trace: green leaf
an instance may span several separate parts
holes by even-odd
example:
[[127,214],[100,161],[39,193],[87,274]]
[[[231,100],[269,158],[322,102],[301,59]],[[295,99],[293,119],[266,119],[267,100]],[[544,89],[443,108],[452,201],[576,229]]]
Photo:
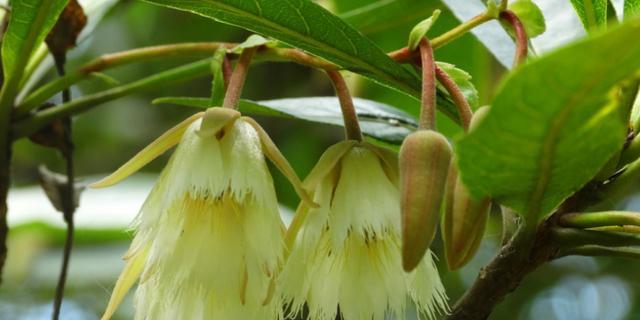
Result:
[[[338,98],[332,97],[312,97],[310,98],[296,98],[259,101],[240,100],[240,109],[241,113],[263,116],[270,116],[304,120],[340,126],[344,126]],[[378,140],[395,145],[401,144],[405,136],[417,128],[417,120],[413,117],[390,106],[366,99],[354,98],[354,103],[363,133]],[[153,104],[172,104],[202,108],[210,107],[209,99],[192,97],[166,97],[153,100]]]
[[607,10],[608,0],[570,0],[583,24],[587,30],[591,30],[595,27],[606,25],[607,21]]
[[66,5],[67,0],[16,0],[12,2],[12,10],[8,28],[2,42],[2,60],[5,79],[17,79],[13,81],[19,81],[22,77],[25,67],[35,48],[42,43],[44,39],[55,23],[58,16]]
[[624,9],[623,14],[624,12],[624,18],[627,19],[636,15],[640,14],[640,0],[625,0],[624,5]]
[[[414,71],[392,60],[377,45],[339,18],[315,3],[307,0],[210,0],[194,1],[172,0],[144,0],[151,3],[190,12],[225,23],[241,27],[264,35],[323,58],[343,68],[370,78],[382,84],[396,89],[419,99],[420,95],[420,78]],[[455,120],[459,119],[454,105],[440,92],[438,103],[442,111]]]
[[489,196],[521,213],[528,219],[542,219],[564,200],[594,177],[616,151],[620,150],[625,139],[628,119],[624,119],[623,112],[615,100],[615,90],[620,82],[633,75],[640,67],[640,44],[637,40],[640,29],[640,22],[636,20],[589,38],[532,61],[521,67],[508,77],[497,94],[489,112],[477,129],[459,141],[457,150],[461,175],[471,192],[477,196]]
[[[545,18],[540,8],[531,0],[517,0],[509,4],[509,9],[516,14],[523,24],[529,38],[533,38],[545,32],[546,28]],[[511,30],[511,28],[506,28],[506,30]]]
[[254,35],[249,36],[244,42],[242,42],[227,52],[232,53],[241,54],[244,49],[263,46],[275,46],[276,42],[272,40],[267,39],[259,35]]
[[428,1],[402,0],[379,0],[358,8],[339,14],[339,17],[356,29],[366,35],[378,33],[395,27],[411,23],[419,20],[430,14],[439,4]]
[[[470,74],[463,70],[458,68],[451,64],[442,62],[437,62],[437,65],[450,76],[453,81],[455,82],[462,92],[472,108],[474,110],[478,108],[480,103],[478,92],[474,85],[471,81],[472,78]],[[446,90],[443,88],[439,88],[443,91]],[[441,86],[438,82],[438,86],[441,87]]]
[[415,26],[410,33],[408,43],[408,48],[413,51],[417,48],[421,40],[425,37],[427,33],[433,25],[437,20],[441,12],[440,10],[435,10],[432,15],[428,18],[422,21]]

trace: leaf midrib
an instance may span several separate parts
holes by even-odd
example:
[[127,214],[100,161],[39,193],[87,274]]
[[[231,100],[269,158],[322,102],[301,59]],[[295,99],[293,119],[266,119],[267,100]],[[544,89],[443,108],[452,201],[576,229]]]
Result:
[[[553,164],[553,156],[556,151],[557,141],[564,124],[573,110],[577,107],[579,101],[598,84],[601,79],[597,77],[591,77],[592,81],[588,82],[579,93],[573,96],[565,105],[566,107],[556,116],[544,141],[540,158],[540,168],[536,185],[531,195],[527,211],[524,217],[531,217],[531,219],[537,219],[540,213],[541,205],[542,200],[547,190],[548,185],[550,181]],[[599,72],[598,74],[603,74]]]

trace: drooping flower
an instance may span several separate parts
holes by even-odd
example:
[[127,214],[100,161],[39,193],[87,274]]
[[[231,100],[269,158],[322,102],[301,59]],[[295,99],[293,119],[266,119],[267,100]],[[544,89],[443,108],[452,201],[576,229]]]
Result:
[[346,140],[328,149],[303,184],[313,195],[314,201],[319,204],[319,208],[313,208],[304,203],[300,204],[286,239],[288,257],[278,282],[284,304],[288,306],[291,314],[298,314],[306,303],[311,320],[333,320],[339,312],[345,320],[384,320],[389,314],[398,319],[404,319],[405,310],[413,300],[420,318],[430,318],[447,309],[446,298],[431,252],[426,254],[416,269],[409,273],[403,271],[401,252],[400,215],[400,200],[398,181],[397,155],[369,144]]
[[[93,186],[104,187],[118,182],[179,142],[178,146],[144,204],[134,224],[135,237],[125,257],[127,264],[116,285],[103,319],[109,319],[131,286],[139,279],[139,283],[135,298],[136,319],[275,319],[280,312],[279,307],[269,299],[273,294],[275,276],[282,262],[284,228],[278,212],[278,204],[271,177],[264,158],[265,153],[301,190],[300,181],[266,134],[252,119],[240,116],[239,112],[229,109],[213,108],[193,116],[166,133],[113,174]],[[309,201],[302,191],[301,196]]]

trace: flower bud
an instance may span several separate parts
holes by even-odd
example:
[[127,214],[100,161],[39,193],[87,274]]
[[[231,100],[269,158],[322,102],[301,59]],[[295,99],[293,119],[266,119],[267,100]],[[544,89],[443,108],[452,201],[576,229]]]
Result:
[[[463,266],[475,255],[483,236],[490,209],[491,200],[485,197],[478,199],[472,197],[464,184],[459,177],[455,161],[452,161],[447,184],[447,193],[445,197],[445,209],[441,225],[441,232],[444,244],[444,250],[448,266],[452,271]],[[470,125],[470,130],[474,130],[486,115],[488,108],[487,106],[481,108],[475,113]]]
[[490,210],[491,200],[485,197],[478,199],[472,197],[462,181],[458,176],[456,166],[452,161],[448,182],[445,209],[441,226],[445,254],[448,266],[451,270],[455,270],[463,266],[475,255],[483,236],[487,220]]
[[421,130],[408,135],[400,150],[400,159],[399,163],[400,171],[401,208],[402,220],[402,244],[403,264],[405,271],[411,271],[418,265],[432,241],[437,227],[451,158],[452,150],[446,138],[438,132],[429,130]]

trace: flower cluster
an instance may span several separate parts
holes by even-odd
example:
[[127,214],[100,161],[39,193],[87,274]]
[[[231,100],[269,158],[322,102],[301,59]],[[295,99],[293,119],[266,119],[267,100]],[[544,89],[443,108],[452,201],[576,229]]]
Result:
[[[400,223],[400,200],[397,155],[364,142],[346,141],[329,148],[303,184],[257,122],[231,109],[211,108],[205,113],[197,114],[170,130],[113,174],[93,186],[104,187],[118,182],[176,144],[177,148],[143,206],[134,224],[135,237],[125,257],[127,264],[116,285],[103,319],[109,319],[131,287],[138,282],[135,298],[136,319],[280,319],[305,314],[308,319],[333,320],[338,313],[346,320],[370,319],[381,320],[390,315],[400,320],[412,300],[420,316],[430,318],[446,309],[446,297],[430,252],[424,256],[417,268],[408,274],[402,270]],[[287,231],[280,217],[272,179],[266,164],[265,155],[290,179],[302,199],[293,222]]]

